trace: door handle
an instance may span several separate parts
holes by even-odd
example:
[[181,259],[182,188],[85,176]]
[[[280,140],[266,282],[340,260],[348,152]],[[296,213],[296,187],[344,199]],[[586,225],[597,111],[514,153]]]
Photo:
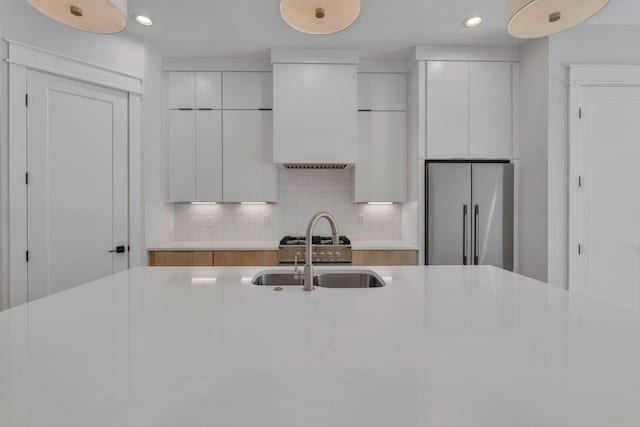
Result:
[[468,209],[468,205],[465,204],[463,207],[463,238],[462,236],[463,242],[463,265],[467,265],[468,263],[467,246],[467,225]]
[[116,248],[109,251],[109,253],[115,253],[119,254],[127,252],[126,251],[126,247],[124,246],[117,246]]
[[478,236],[479,222],[479,205],[475,205],[474,210],[474,265],[479,265],[479,240]]

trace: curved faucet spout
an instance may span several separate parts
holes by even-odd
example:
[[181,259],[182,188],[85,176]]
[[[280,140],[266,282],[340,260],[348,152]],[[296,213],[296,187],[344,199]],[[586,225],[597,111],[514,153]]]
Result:
[[312,217],[307,228],[306,239],[305,267],[304,290],[307,291],[311,291],[314,289],[313,280],[314,275],[313,268],[313,245],[312,241],[313,231],[318,221],[323,218],[327,219],[331,227],[332,239],[332,243],[335,245],[339,244],[339,235],[337,225],[334,217],[330,213],[324,212],[320,212]]

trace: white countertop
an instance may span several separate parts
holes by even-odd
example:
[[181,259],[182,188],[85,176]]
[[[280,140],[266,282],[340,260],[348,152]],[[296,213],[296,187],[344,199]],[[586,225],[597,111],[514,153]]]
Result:
[[343,427],[637,427],[640,423],[640,314],[628,312],[492,267],[397,267],[371,268],[389,281],[387,287],[374,289],[320,289],[307,293],[296,287],[274,292],[273,288],[252,286],[248,281],[261,268],[138,268],[0,313],[0,426],[117,427],[232,427]]
[[[278,250],[279,246],[279,241],[172,241],[170,242],[152,244],[147,247],[147,250],[154,251],[197,251],[199,250],[210,251],[239,250],[237,251]],[[353,241],[351,245],[353,250],[418,250],[417,246],[401,241],[390,240],[388,241]]]

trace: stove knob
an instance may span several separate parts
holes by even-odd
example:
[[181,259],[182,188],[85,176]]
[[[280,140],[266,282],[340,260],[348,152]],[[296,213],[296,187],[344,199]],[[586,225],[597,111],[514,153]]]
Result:
[[341,253],[340,252],[336,252],[335,255],[336,257],[340,257],[341,255]]
[[296,254],[295,255],[299,257],[303,256],[302,255],[301,252],[296,252]]
[[332,252],[328,252],[325,254],[329,257],[332,257],[333,255],[333,253]]

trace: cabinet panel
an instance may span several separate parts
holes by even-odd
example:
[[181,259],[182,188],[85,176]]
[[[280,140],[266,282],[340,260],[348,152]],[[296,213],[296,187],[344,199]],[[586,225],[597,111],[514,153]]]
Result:
[[196,201],[222,201],[222,191],[223,187],[222,174],[223,167],[222,158],[223,153],[222,138],[222,111],[196,111],[196,138],[195,161],[195,177]]
[[407,134],[406,112],[359,112],[359,130],[358,159],[355,169],[355,202],[406,202],[407,190]]
[[195,88],[196,108],[201,108],[222,109],[222,74],[219,72],[199,72],[195,74]]
[[467,158],[469,154],[469,63],[463,62],[454,62],[435,61],[427,63],[427,114],[427,145],[426,149],[427,157],[432,159],[443,158]]
[[278,251],[214,251],[214,266],[276,266],[279,264],[278,255]]
[[171,110],[169,113],[169,165],[170,187],[170,201],[175,202],[186,202],[195,201],[195,111],[187,111]]
[[223,175],[223,196],[225,202],[277,202],[278,195],[277,186],[277,170],[272,160],[273,144],[273,116],[271,111],[223,111],[223,137],[224,143],[223,158],[224,162]]
[[223,109],[271,109],[273,104],[273,84],[272,73],[268,72],[225,72],[223,75]]
[[512,80],[511,63],[503,62],[472,62],[470,66],[470,85],[469,89],[470,109],[469,115],[470,119],[469,129],[470,141],[470,157],[494,159],[498,158],[509,159],[512,155]]
[[406,74],[359,73],[358,76],[358,107],[360,110],[387,111],[405,111],[407,107],[407,78]]
[[213,266],[213,253],[210,251],[149,251],[149,266]]
[[414,250],[368,250],[363,251],[352,251],[353,257],[352,262],[354,266],[391,266],[414,265],[418,265],[418,252]]
[[195,108],[195,73],[189,72],[170,72],[168,75],[168,105],[169,109],[188,108]]

